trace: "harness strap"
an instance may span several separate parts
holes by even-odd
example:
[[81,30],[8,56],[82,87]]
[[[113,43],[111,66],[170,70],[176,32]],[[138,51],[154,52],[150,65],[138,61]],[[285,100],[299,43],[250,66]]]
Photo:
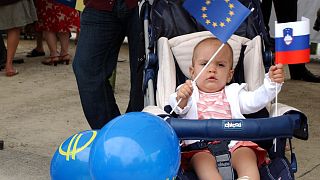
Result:
[[231,162],[231,154],[229,151],[228,145],[230,141],[221,141],[220,143],[216,144],[208,144],[208,148],[211,153],[215,156],[218,169],[221,176],[224,177],[224,180],[233,180],[234,178],[234,174]]
[[229,151],[228,145],[231,141],[224,140],[217,143],[210,143],[207,141],[199,141],[188,145],[184,147],[181,147],[181,151],[184,152],[195,150],[199,150],[208,149],[213,156],[215,156],[216,161],[219,172],[223,178],[225,180],[234,180],[234,174],[233,169],[231,163],[231,154]]
[[186,146],[181,147],[181,151],[184,152],[186,152],[196,150],[202,150],[208,148],[208,142],[206,141],[200,141],[193,143]]

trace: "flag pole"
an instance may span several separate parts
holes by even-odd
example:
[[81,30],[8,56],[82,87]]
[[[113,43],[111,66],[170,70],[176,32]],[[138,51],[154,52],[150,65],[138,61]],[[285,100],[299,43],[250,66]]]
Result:
[[278,92],[277,82],[276,84],[276,90],[275,103],[275,113],[277,117],[278,115],[278,95],[277,90]]
[[[205,69],[206,69],[216,56],[221,50],[224,46],[225,44],[226,43],[222,43],[215,53],[214,53],[206,64],[201,70],[199,73],[193,81],[193,82],[197,83],[196,82]],[[182,99],[181,97],[173,109],[171,110],[170,115],[171,115],[180,103]]]
[[[275,99],[275,116],[278,116],[278,92],[277,94],[278,90],[277,82],[275,82],[276,84],[276,88],[275,86],[276,91],[275,94],[276,92]],[[274,148],[274,152],[276,152],[277,148],[277,140],[275,137],[273,140]]]

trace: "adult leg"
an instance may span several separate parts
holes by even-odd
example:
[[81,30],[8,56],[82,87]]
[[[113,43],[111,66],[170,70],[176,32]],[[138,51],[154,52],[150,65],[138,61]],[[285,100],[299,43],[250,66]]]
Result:
[[7,44],[7,50],[6,67],[6,72],[7,76],[11,76],[17,74],[17,72],[13,67],[13,59],[17,48],[19,43],[21,28],[19,27],[15,28],[13,28],[8,30],[7,35],[8,33]]
[[43,32],[38,32],[34,33],[36,34],[36,47],[35,49],[36,51],[41,53],[42,51],[44,54],[43,39]]
[[61,32],[57,33],[61,46],[60,55],[60,59],[61,57],[60,61],[65,62],[67,63],[65,64],[69,64],[70,58],[71,60],[71,55],[69,53],[69,32]]
[[129,18],[127,18],[127,22],[125,22],[125,26],[127,27],[127,32],[129,47],[130,70],[130,81],[131,85],[130,92],[130,98],[126,112],[134,111],[140,111],[143,109],[144,105],[144,99],[142,89],[142,80],[143,68],[139,68],[144,65],[143,64],[138,58],[138,54],[140,46],[139,41],[140,43],[140,36],[142,36],[141,32],[141,27],[138,12],[138,7],[130,11]]
[[216,161],[213,155],[207,152],[199,152],[194,155],[191,160],[191,165],[200,180],[222,180],[222,178],[218,171],[216,163]]
[[55,63],[59,60],[59,55],[57,51],[57,37],[55,32],[45,31],[44,34],[45,39],[50,52],[50,58],[41,62],[46,65],[51,65]]
[[269,22],[271,13],[272,5],[272,0],[263,0],[261,4],[261,8],[263,16],[263,19],[265,24],[268,31],[270,30],[269,26]]
[[35,33],[36,41],[36,47],[31,51],[27,54],[27,57],[33,57],[44,56],[45,54],[43,46],[43,37],[42,32],[37,32]]
[[77,82],[82,105],[86,118],[92,129],[100,129],[113,118],[121,114],[116,103],[112,88],[108,80],[116,66],[119,50],[123,40],[123,35],[121,32],[121,26],[118,19],[114,16],[113,12],[100,11],[90,8],[85,8],[81,17],[81,29],[75,56],[73,63],[73,67]]
[[277,0],[273,0],[273,2],[277,19],[278,23],[293,22],[297,20],[297,0],[280,0],[282,1]]
[[240,147],[233,152],[231,156],[232,157],[231,160],[233,168],[235,169],[237,173],[239,178],[248,176],[251,179],[257,180],[261,178],[260,177],[257,164],[257,158],[255,152],[251,149],[247,147]]
[[316,31],[319,31],[320,29],[320,8],[317,10],[316,19],[314,23],[313,29]]
[[[281,23],[289,22],[293,22],[297,20],[297,0],[275,0],[273,1],[278,22]],[[289,67],[291,79],[298,80],[303,80],[313,82],[320,82],[320,77],[313,75],[310,71],[309,72],[305,66],[305,62],[301,64],[293,64],[289,65]]]

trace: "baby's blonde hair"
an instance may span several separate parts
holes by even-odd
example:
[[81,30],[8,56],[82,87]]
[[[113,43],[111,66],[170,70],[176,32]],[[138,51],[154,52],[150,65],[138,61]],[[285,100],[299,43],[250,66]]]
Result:
[[[210,38],[206,38],[200,41],[194,48],[192,59],[192,66],[194,66],[195,56],[196,53],[194,53],[200,49],[202,44],[204,44],[208,42],[212,42],[214,46],[220,46],[222,44],[220,40],[214,37],[208,37]],[[230,57],[231,65],[231,70],[233,66],[233,51],[231,47],[228,43],[225,43],[225,47],[227,47],[230,53],[231,59]]]

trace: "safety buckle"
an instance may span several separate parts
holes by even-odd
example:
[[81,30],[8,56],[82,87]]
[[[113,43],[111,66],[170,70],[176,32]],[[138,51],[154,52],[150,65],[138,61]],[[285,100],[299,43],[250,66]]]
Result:
[[231,154],[229,151],[228,147],[229,141],[221,141],[220,143],[216,144],[208,144],[208,148],[211,153],[215,156],[216,162],[219,172],[222,177],[224,177],[224,180],[233,180],[234,178],[234,174],[231,162]]

